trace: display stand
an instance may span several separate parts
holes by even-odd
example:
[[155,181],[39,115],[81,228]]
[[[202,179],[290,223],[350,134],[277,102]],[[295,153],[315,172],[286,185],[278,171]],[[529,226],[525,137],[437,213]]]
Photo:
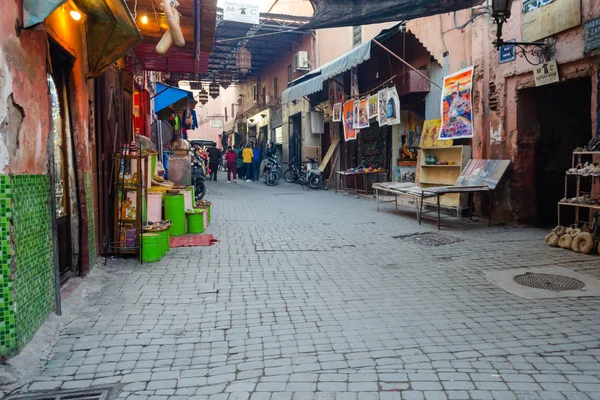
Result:
[[[572,198],[581,197],[585,195],[592,195],[594,185],[600,185],[600,174],[592,173],[584,175],[577,173],[571,173],[567,171],[565,177],[565,192],[563,200],[559,201],[557,206],[558,214],[558,225],[561,225],[561,207],[568,207],[575,208],[575,216],[573,224],[580,228],[585,224],[590,224],[590,211],[600,214],[600,204],[588,204],[580,202],[569,202],[565,200],[570,198],[569,193],[569,183],[575,181],[575,194]],[[580,151],[574,151],[572,158],[572,169],[576,168],[577,165],[582,164],[587,160],[593,162],[593,156],[600,156],[600,152]],[[594,238],[596,241],[600,240],[600,229],[596,230]],[[587,210],[582,214],[586,214],[586,219],[581,219],[580,214],[580,209]]]
[[[419,186],[424,188],[453,185],[458,179],[467,163],[471,158],[471,146],[455,145],[456,146],[438,147],[424,147],[419,150],[418,175]],[[468,207],[468,195],[461,193],[453,193],[443,196],[440,203],[442,207],[451,208],[456,209],[457,216],[461,216],[461,210]],[[434,156],[439,161],[443,161],[454,164],[442,165],[429,165],[425,162],[428,156]],[[429,201],[425,200],[425,203],[436,204],[436,200]]]
[[[137,255],[142,261],[142,239],[141,241],[144,202],[144,198],[146,194],[144,176],[146,170],[148,157],[144,155],[129,155],[115,154],[114,159],[114,222],[114,241],[107,244],[107,253],[117,257],[124,255]],[[127,175],[131,178],[126,179]]]

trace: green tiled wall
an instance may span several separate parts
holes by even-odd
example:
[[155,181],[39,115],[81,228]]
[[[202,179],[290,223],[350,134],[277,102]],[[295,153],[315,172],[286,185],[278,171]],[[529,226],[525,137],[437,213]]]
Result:
[[14,231],[14,256],[15,274],[17,345],[19,349],[29,341],[55,306],[55,290],[53,244],[50,197],[50,183],[47,175],[18,175],[12,177],[12,212]]
[[86,201],[88,218],[88,228],[89,250],[89,259],[90,270],[94,268],[96,260],[95,235],[94,215],[93,200],[92,181],[92,177],[91,172],[87,172],[89,173],[84,173],[84,181],[86,197]]
[[15,315],[14,299],[13,295],[14,281],[12,277],[11,264],[10,229],[11,208],[10,201],[11,194],[10,183],[10,177],[2,174],[0,177],[0,355],[7,356],[14,352],[17,347],[17,337]]

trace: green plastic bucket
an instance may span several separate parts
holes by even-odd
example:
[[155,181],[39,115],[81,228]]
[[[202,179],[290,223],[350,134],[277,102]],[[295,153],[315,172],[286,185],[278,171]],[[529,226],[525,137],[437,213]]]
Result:
[[168,251],[165,238],[166,238],[167,234],[166,231],[162,230],[164,231],[160,231],[156,232],[158,233],[160,237],[161,249],[161,256],[165,256],[166,255]]
[[151,178],[154,179],[156,166],[157,156],[157,154],[151,154],[150,157],[151,174]]
[[165,219],[171,220],[172,224],[170,228],[170,232],[171,236],[183,236],[186,232],[186,224],[184,199],[184,195],[172,195],[166,194],[163,199],[165,214]]
[[166,252],[170,251],[170,227],[164,231],[164,238],[165,242]]
[[[188,233],[198,234],[204,232],[204,210],[199,210],[203,212],[195,213],[187,213],[188,223]],[[198,212],[198,209],[194,210]]]
[[162,250],[163,244],[161,235],[154,233],[143,233],[142,236],[142,262],[155,262],[160,260],[162,256]]

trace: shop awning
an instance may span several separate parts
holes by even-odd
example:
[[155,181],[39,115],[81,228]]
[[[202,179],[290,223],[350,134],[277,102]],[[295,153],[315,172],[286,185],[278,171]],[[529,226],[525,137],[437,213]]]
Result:
[[485,0],[378,0],[374,1],[354,0],[310,0],[315,11],[311,20],[304,28],[309,29],[318,29],[348,26],[358,26],[386,22],[407,20],[450,12],[472,7],[481,4]]
[[156,82],[156,91],[157,95],[154,97],[154,112],[157,113],[183,99],[194,100],[193,93],[179,88],[166,85]]
[[[311,94],[321,91],[323,88],[323,82],[360,64],[370,59],[371,53],[372,42],[371,40],[351,50],[345,54],[300,77],[289,83],[293,86],[287,88],[282,94],[282,105]],[[402,29],[405,24],[399,23],[390,28],[382,30],[375,38],[379,41],[384,41]]]
[[126,0],[74,0],[77,7],[87,15],[87,33],[86,37],[89,69],[89,76],[99,76],[111,65],[127,53],[143,39],[141,35],[125,1]]
[[38,0],[23,0],[23,27],[28,28],[42,22],[57,8],[62,4],[66,2],[66,0],[46,0],[42,1]]

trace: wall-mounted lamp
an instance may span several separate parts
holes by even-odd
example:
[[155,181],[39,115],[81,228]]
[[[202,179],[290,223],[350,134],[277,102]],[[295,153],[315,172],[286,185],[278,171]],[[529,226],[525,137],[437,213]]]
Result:
[[79,11],[75,10],[71,10],[69,14],[73,20],[77,21],[81,20],[82,16],[82,15]]
[[253,123],[254,122],[254,118],[249,118],[250,123]]
[[[492,0],[492,18],[497,25],[496,36],[496,40],[493,42],[496,48],[501,48],[503,46],[514,46],[518,48],[525,57],[526,61],[533,65],[538,65],[549,59],[554,46],[546,42],[507,42],[502,39],[502,30],[504,23],[511,17],[511,12],[512,0]],[[538,62],[534,63],[529,60],[526,54],[530,54],[538,58]],[[526,50],[525,46],[532,46],[531,50]]]
[[267,115],[268,114],[262,113],[260,114],[261,118],[263,118],[264,119]]

